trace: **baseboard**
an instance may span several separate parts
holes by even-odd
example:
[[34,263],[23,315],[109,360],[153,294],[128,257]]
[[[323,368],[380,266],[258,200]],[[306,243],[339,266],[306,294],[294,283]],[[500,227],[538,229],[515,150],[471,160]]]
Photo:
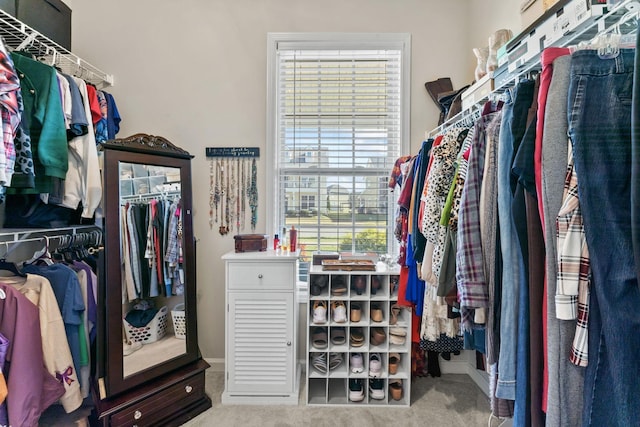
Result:
[[490,396],[489,387],[489,381],[488,374],[481,370],[474,368],[476,367],[468,364],[468,369],[467,373],[476,384],[482,391],[486,396]]
[[224,372],[225,370],[225,362],[224,358],[204,358],[205,361],[212,367],[208,368],[210,369],[214,372]]

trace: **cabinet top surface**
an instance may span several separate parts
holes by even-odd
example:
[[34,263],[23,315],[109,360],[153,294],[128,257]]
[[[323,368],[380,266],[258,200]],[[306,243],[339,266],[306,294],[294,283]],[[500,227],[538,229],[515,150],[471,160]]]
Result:
[[400,273],[400,266],[394,266],[390,267],[385,264],[381,263],[376,263],[376,270],[324,270],[322,265],[314,265],[310,266],[309,273],[312,274],[339,275],[396,275]]
[[261,261],[269,260],[274,261],[286,261],[295,262],[299,257],[299,253],[294,253],[280,254],[272,250],[268,250],[266,251],[262,251],[238,253],[231,251],[224,254],[221,258],[226,261],[252,261],[256,260]]

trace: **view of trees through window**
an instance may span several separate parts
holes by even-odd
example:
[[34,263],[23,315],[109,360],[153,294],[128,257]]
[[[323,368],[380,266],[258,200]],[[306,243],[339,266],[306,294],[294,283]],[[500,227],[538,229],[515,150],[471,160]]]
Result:
[[323,50],[277,48],[277,107],[275,193],[277,204],[274,220],[279,229],[295,227],[298,231],[298,245],[307,255],[317,251],[388,253],[395,243],[393,228],[396,200],[388,186],[389,176],[395,161],[400,155],[402,126],[401,111],[402,49]]

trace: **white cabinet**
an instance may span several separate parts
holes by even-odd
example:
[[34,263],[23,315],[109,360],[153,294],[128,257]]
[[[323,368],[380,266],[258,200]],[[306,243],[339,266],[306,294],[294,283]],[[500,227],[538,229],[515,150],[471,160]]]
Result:
[[222,258],[225,262],[226,286],[225,387],[222,397],[222,403],[272,404],[298,404],[300,370],[296,367],[298,306],[295,296],[298,260],[296,255],[277,255],[274,251],[245,253],[227,253]]
[[411,364],[411,314],[408,308],[400,308],[397,304],[397,285],[399,281],[399,269],[379,271],[323,271],[321,266],[313,266],[310,271],[308,287],[309,293],[307,323],[307,389],[307,403],[311,405],[383,405],[410,406]]

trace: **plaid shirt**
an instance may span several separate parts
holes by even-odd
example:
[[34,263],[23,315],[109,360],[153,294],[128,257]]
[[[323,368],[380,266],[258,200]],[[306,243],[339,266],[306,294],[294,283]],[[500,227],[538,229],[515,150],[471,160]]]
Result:
[[474,138],[472,142],[466,179],[462,194],[458,223],[456,263],[456,279],[458,286],[460,304],[463,310],[463,322],[468,325],[467,321],[471,321],[470,313],[464,316],[466,309],[472,308],[487,307],[489,303],[487,282],[485,277],[480,228],[480,193],[484,171],[486,144],[486,126],[495,118],[498,113],[489,113],[479,118],[475,125]]
[[558,319],[567,320],[577,319],[576,331],[570,356],[571,362],[579,366],[586,366],[588,353],[588,323],[590,267],[589,255],[578,196],[578,179],[575,171],[571,144],[569,144],[568,153],[568,163],[564,189],[563,203],[556,219],[558,253],[557,257],[558,271],[557,275],[556,306],[556,315]]

